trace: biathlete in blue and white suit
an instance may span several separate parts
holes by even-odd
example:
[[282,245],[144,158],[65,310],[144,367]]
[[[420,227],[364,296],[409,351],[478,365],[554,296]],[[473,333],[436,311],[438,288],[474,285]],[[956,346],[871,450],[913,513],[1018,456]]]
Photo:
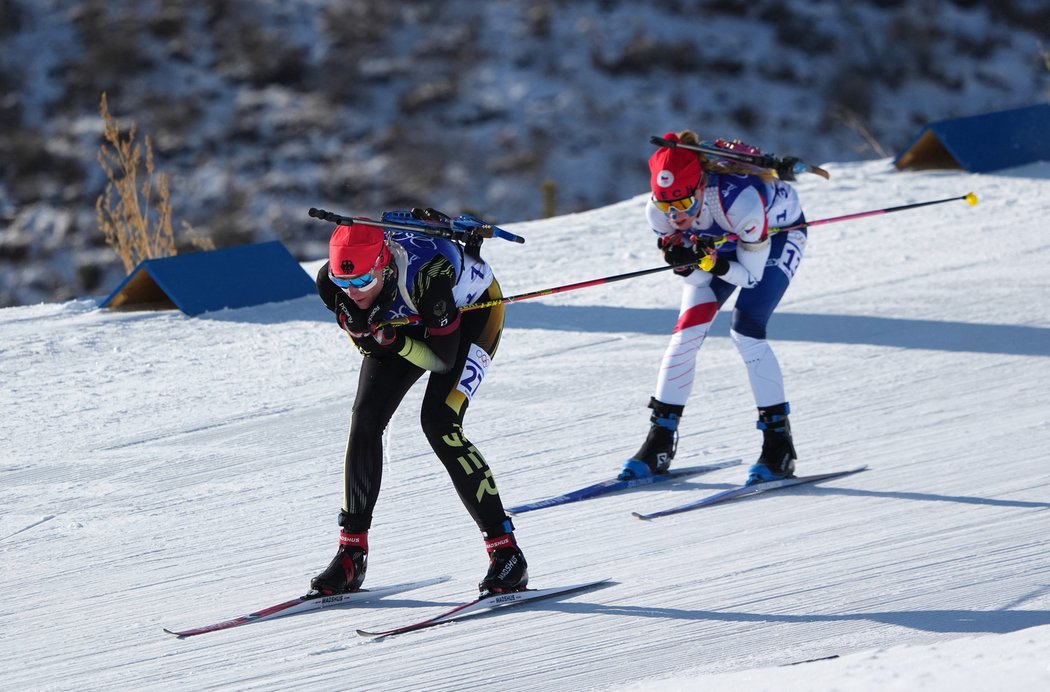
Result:
[[[322,300],[363,355],[345,454],[343,506],[339,516],[340,539],[338,552],[327,568],[311,581],[312,594],[329,595],[359,590],[365,576],[368,538],[382,478],[384,429],[412,385],[429,372],[420,414],[422,431],[451,478],[458,495],[482,533],[489,556],[489,570],[479,586],[482,594],[524,590],[528,580],[526,561],[518,545],[487,462],[462,431],[463,417],[500,342],[504,318],[504,304],[463,312],[458,308],[473,302],[498,301],[503,295],[490,267],[476,249],[448,240],[401,232],[386,233],[372,224],[338,225],[330,240],[329,259],[318,272],[315,285]],[[415,323],[391,327],[390,320],[419,316]],[[349,387],[339,381],[340,367],[328,386]]]
[[[697,354],[719,309],[738,288],[730,335],[745,364],[758,413],[757,427],[763,431],[763,447],[757,462],[748,469],[748,484],[793,476],[796,455],[788,419],[789,407],[779,364],[767,339],[767,323],[794,276],[803,257],[807,236],[805,228],[771,234],[769,229],[804,223],[805,219],[795,189],[769,172],[707,159],[704,155],[676,147],[661,147],[649,158],[652,194],[645,213],[667,263],[676,265],[693,262],[699,265],[673,270],[683,278],[683,289],[678,320],[660,366],[655,393],[650,400],[650,430],[641,448],[622,468],[620,479],[636,478],[666,471],[675,455],[678,424],[694,385]],[[687,144],[700,142],[694,132],[666,133],[665,138]]]

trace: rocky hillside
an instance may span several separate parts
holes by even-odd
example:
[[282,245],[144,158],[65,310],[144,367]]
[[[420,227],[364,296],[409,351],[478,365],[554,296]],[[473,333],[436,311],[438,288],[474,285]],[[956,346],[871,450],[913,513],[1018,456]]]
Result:
[[928,121],[1025,105],[1044,100],[1050,79],[1040,48],[1050,41],[1050,6],[1043,0],[856,0],[852,3],[775,0],[632,2],[625,0],[444,1],[400,0],[0,0],[0,307],[107,293],[122,278],[123,267],[98,230],[94,205],[107,182],[96,159],[103,129],[98,106],[105,91],[112,114],[151,137],[157,169],[170,175],[176,226],[186,222],[220,246],[279,238],[302,260],[322,256],[329,228],[305,215],[310,205],[365,216],[393,207],[422,205],[480,214],[500,223],[602,206],[645,190],[649,135],[689,126],[707,137],[738,137],[778,153],[799,155],[815,163],[891,156]]

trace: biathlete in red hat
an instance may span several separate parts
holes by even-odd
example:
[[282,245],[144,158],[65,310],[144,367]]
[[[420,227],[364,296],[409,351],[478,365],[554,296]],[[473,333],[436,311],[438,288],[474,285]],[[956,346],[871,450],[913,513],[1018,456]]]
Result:
[[[789,408],[779,363],[766,338],[766,326],[802,261],[807,235],[805,228],[769,235],[769,228],[805,223],[804,216],[795,190],[768,171],[705,157],[695,152],[675,147],[660,147],[649,160],[652,194],[645,213],[667,263],[674,265],[695,262],[696,266],[673,270],[684,280],[679,318],[662,359],[654,395],[650,400],[650,430],[642,446],[621,470],[620,479],[638,478],[667,471],[676,453],[679,422],[694,385],[697,354],[720,307],[740,288],[732,316],[731,337],[745,363],[758,413],[757,427],[763,431],[762,453],[748,471],[748,484],[793,476],[796,456],[788,418]],[[664,138],[686,144],[699,144],[696,133],[689,131],[666,134]],[[734,238],[716,247],[715,242],[726,235]]]
[[[410,387],[429,372],[420,415],[421,429],[450,476],[457,493],[483,535],[490,561],[488,572],[478,586],[483,594],[523,590],[528,582],[527,566],[485,458],[466,436],[462,427],[464,415],[498,347],[504,320],[503,304],[461,313],[459,306],[503,297],[489,265],[481,259],[478,249],[449,240],[355,224],[338,226],[331,237],[328,260],[315,277],[319,296],[363,355],[345,455],[343,506],[339,516],[340,536],[338,552],[327,568],[311,580],[312,593],[327,595],[357,591],[365,578],[369,531],[380,487],[383,458],[382,433]],[[420,316],[415,324],[393,327],[384,323],[408,316]]]

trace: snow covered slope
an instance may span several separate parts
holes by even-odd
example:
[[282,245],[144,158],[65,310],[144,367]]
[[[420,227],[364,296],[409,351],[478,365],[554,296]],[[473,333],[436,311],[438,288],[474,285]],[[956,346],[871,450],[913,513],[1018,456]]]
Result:
[[[472,595],[487,563],[480,537],[418,429],[419,387],[390,424],[383,490],[372,532],[367,587],[447,573],[452,581],[354,608],[303,615],[180,641],[160,629],[208,624],[299,595],[336,548],[343,446],[359,358],[317,299],[202,315],[99,312],[91,300],[0,309],[0,665],[7,689],[692,689],[990,689],[1009,674],[1015,689],[1045,689],[1050,641],[1050,479],[1045,468],[1050,436],[1050,245],[1043,227],[1050,208],[1050,165],[994,175],[897,173],[884,161],[830,166],[831,182],[810,178],[798,184],[809,219],[976,192],[978,207],[959,202],[812,229],[806,260],[770,328],[791,396],[800,474],[868,463],[865,474],[646,523],[632,517],[741,482],[740,466],[685,482],[521,515],[516,521],[535,587],[612,576],[610,587],[382,641],[361,640],[354,629],[387,627],[435,613]],[[501,350],[467,419],[467,432],[492,465],[506,504],[523,502],[609,477],[644,436],[655,371],[677,309],[678,279],[660,274],[511,305]],[[508,295],[660,264],[638,196],[607,208],[508,227],[528,239],[524,246],[490,242],[484,247]],[[682,422],[679,466],[758,454],[752,399],[723,314],[701,353],[699,382]],[[785,668],[784,664],[832,656],[840,658]]]

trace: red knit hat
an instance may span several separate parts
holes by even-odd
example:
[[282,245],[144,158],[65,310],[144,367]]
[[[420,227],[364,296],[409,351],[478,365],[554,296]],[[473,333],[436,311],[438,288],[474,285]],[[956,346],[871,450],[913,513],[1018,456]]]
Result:
[[329,248],[329,271],[337,276],[349,276],[362,275],[386,267],[390,262],[391,254],[385,242],[384,232],[379,227],[361,224],[337,226],[331,238]]
[[[671,201],[691,196],[701,182],[702,172],[697,155],[693,152],[675,147],[660,147],[650,158],[648,163],[651,173],[651,187],[654,199],[661,201]],[[677,134],[668,132],[663,138],[676,142],[680,141]]]

